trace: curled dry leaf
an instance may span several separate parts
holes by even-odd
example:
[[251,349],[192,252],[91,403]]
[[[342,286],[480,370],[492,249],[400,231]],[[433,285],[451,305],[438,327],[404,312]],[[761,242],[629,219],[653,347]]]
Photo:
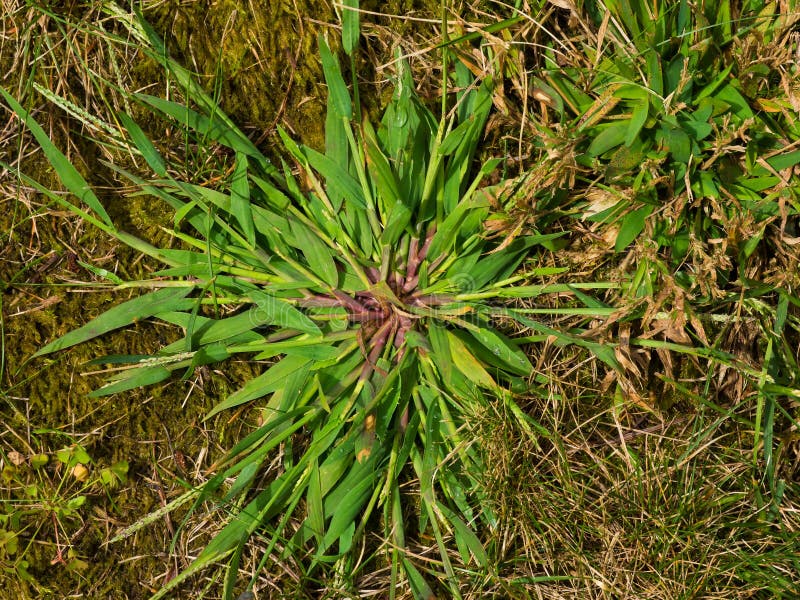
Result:
[[83,482],[87,480],[89,476],[89,471],[87,467],[79,463],[74,466],[71,472],[72,476],[78,481]]
[[26,459],[24,455],[16,451],[12,451],[7,454],[10,463],[15,466],[20,466],[25,463]]

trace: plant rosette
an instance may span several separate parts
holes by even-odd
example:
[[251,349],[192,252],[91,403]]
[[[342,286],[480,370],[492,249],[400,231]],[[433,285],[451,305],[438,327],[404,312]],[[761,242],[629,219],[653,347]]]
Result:
[[[134,97],[206,144],[217,143],[231,149],[233,173],[223,190],[173,178],[168,164],[129,115],[118,114],[128,149],[144,159],[156,176],[147,180],[112,166],[142,191],[166,201],[175,211],[172,234],[183,242],[183,249],[158,248],[117,228],[86,182],[24,108],[4,90],[5,101],[26,124],[78,204],[20,175],[43,193],[121,241],[168,265],[150,280],[118,284],[119,288],[141,287],[149,292],[111,308],[88,324],[43,347],[36,356],[51,354],[142,319],[152,318],[181,327],[185,335],[150,357],[116,356],[95,360],[116,365],[115,374],[95,395],[107,395],[163,381],[174,374],[243,354],[264,362],[264,371],[212,408],[207,417],[257,400],[261,410],[260,425],[231,449],[211,480],[172,503],[170,508],[214,499],[234,515],[187,569],[154,595],[159,599],[195,572],[227,559],[226,597],[233,597],[240,558],[248,539],[258,531],[268,540],[262,564],[284,552],[309,557],[310,566],[350,560],[375,510],[382,510],[383,531],[395,579],[404,573],[416,597],[428,597],[429,585],[404,552],[408,500],[400,493],[400,481],[418,481],[417,534],[432,533],[441,553],[441,577],[458,598],[458,582],[445,542],[452,535],[463,562],[486,572],[489,559],[478,535],[495,524],[494,516],[480,501],[481,455],[463,426],[491,402],[503,401],[533,436],[539,426],[514,403],[512,394],[528,390],[533,367],[519,345],[496,327],[498,318],[563,342],[582,344],[613,365],[613,351],[572,333],[559,332],[508,306],[510,300],[603,285],[523,285],[534,275],[552,275],[558,268],[515,274],[524,260],[561,234],[529,235],[504,245],[486,235],[484,224],[491,212],[491,194],[479,185],[501,162],[492,158],[475,171],[475,156],[492,104],[491,79],[477,83],[467,67],[457,62],[446,71],[443,116],[439,119],[418,99],[408,67],[399,60],[393,97],[376,129],[362,114],[355,83],[352,98],[337,61],[323,37],[318,43],[328,91],[325,153],[297,143],[279,131],[287,159],[277,168],[255,147],[181,66],[169,58],[160,39],[144,21],[107,5],[153,58],[159,61],[186,92],[187,105],[142,94]],[[344,11],[343,48],[352,59],[359,35],[357,12]],[[281,472],[263,489],[253,482],[280,449],[285,457]],[[117,537],[125,537],[152,520],[145,519]],[[607,310],[590,301],[588,309]]]

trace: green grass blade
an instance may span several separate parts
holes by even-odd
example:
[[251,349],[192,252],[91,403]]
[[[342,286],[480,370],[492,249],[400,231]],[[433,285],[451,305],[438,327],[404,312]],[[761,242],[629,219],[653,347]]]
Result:
[[620,369],[621,367],[616,357],[613,346],[598,342],[594,342],[574,334],[558,330],[528,318],[518,311],[509,309],[499,309],[494,311],[498,316],[501,315],[507,316],[515,320],[519,323],[541,333],[552,336],[561,344],[568,345],[574,345],[585,348],[592,352],[595,356],[612,368],[616,370]]
[[497,390],[498,386],[491,376],[471,352],[460,338],[447,330],[447,335],[453,364],[461,373],[478,386],[489,389]]
[[[326,514],[331,513],[331,519],[320,546],[317,550],[318,555],[322,555],[335,541],[340,541],[339,553],[343,553],[349,550],[349,539],[342,540],[348,530],[355,526],[355,520],[361,511],[372,492],[375,479],[379,476],[380,470],[375,470],[375,455],[372,455],[362,463],[357,462],[351,467],[351,472],[331,494],[330,498],[337,498],[334,502],[329,503],[326,499]],[[336,492],[341,488],[346,492],[340,496]]]
[[213,407],[206,416],[206,421],[218,413],[272,393],[283,387],[286,378],[295,372],[307,369],[312,365],[313,361],[298,357],[287,356],[260,375],[250,380],[241,388]]
[[637,102],[633,108],[624,142],[626,147],[630,147],[639,137],[639,135],[648,117],[649,105],[649,99],[645,98]]
[[109,216],[87,182],[59,149],[53,143],[42,128],[33,118],[4,88],[0,87],[0,92],[8,104],[31,132],[41,147],[48,160],[55,170],[59,178],[67,189],[95,212],[106,226],[115,229]]
[[415,600],[430,600],[436,596],[433,591],[417,568],[408,560],[402,556],[401,561],[405,572],[408,577],[411,591]]
[[324,535],[325,525],[324,512],[322,498],[322,483],[318,461],[314,461],[311,472],[308,487],[306,498],[307,506],[307,512],[306,525],[314,536],[316,538],[317,544],[321,544]]
[[310,166],[324,177],[327,187],[335,197],[342,197],[348,205],[362,209],[366,208],[366,200],[364,191],[358,181],[331,158],[308,147],[303,147],[302,150]]
[[152,143],[147,137],[139,126],[130,116],[123,112],[119,112],[118,115],[123,125],[129,133],[134,144],[153,171],[159,176],[163,178],[167,177],[166,165],[163,158]]
[[442,503],[438,501],[437,505],[438,509],[445,517],[454,530],[454,536],[459,550],[462,555],[462,559],[465,563],[469,563],[469,555],[471,555],[482,569],[488,567],[488,557],[485,549],[475,533],[469,526]]
[[331,251],[320,239],[303,224],[296,221],[291,221],[291,229],[297,244],[305,256],[312,271],[332,288],[336,288],[338,284],[339,276],[337,268],[332,256]]
[[[374,131],[369,122],[365,122],[363,128],[364,139],[366,150],[367,165],[372,180],[375,184],[378,197],[383,201],[378,203],[385,221],[387,207],[392,207],[397,200],[409,201],[401,197],[398,180],[387,158],[380,148]],[[413,209],[413,204],[408,206]]]
[[255,230],[250,201],[250,188],[247,175],[247,159],[245,154],[241,153],[237,153],[236,162],[230,186],[231,188],[231,204],[230,202],[231,213],[241,227],[247,241],[251,248],[256,247]]
[[262,171],[278,181],[282,179],[278,171],[247,137],[236,127],[231,119],[222,112],[214,98],[209,95],[195,79],[190,72],[170,57],[164,44],[160,37],[141,15],[137,13],[135,18],[131,18],[128,14],[120,13],[120,9],[109,2],[105,8],[116,15],[123,24],[138,38],[147,42],[140,46],[146,53],[164,67],[177,81],[188,97],[199,106],[208,114],[212,114],[230,133],[229,141],[234,145],[225,144],[255,159]]
[[87,324],[46,345],[34,354],[34,357],[51,353],[83,342],[108,332],[133,323],[138,320],[145,319],[162,312],[178,310],[186,304],[182,301],[192,289],[191,285],[182,287],[167,287],[136,298],[123,303],[110,309]]
[[[180,312],[158,315],[164,320],[182,327],[188,331],[194,321],[194,325],[191,335],[191,347],[195,348],[219,342],[236,340],[240,344],[242,334],[252,334],[248,337],[254,340],[262,340],[263,336],[254,331],[253,328],[272,322],[264,319],[264,315],[250,310],[233,316],[217,320],[198,315],[193,318],[192,314]],[[160,352],[166,354],[181,352],[186,350],[187,338],[182,338],[162,348]]]
[[488,327],[479,325],[476,327],[469,327],[468,330],[470,334],[494,356],[498,359],[513,372],[525,376],[529,376],[533,371],[533,367],[525,354],[515,345],[513,341],[498,332],[494,331]]
[[595,135],[586,153],[592,157],[597,157],[618,146],[624,143],[631,124],[627,123],[618,123],[604,128]]
[[380,237],[380,243],[385,247],[391,247],[395,245],[402,234],[409,226],[413,218],[413,213],[403,201],[397,200],[388,213],[388,219]]
[[194,130],[201,136],[220,143],[238,152],[254,158],[264,160],[263,156],[244,134],[221,117],[216,110],[211,117],[201,114],[181,104],[146,94],[140,93],[135,96],[160,112],[175,119],[181,124]]
[[290,304],[267,293],[252,291],[249,295],[256,306],[253,308],[254,316],[264,323],[270,323],[291,330],[295,330],[314,335],[321,335],[321,330],[310,318]]
[[434,236],[429,249],[430,256],[437,257],[444,253],[449,253],[455,243],[461,227],[467,217],[478,212],[488,214],[489,206],[489,201],[487,197],[481,194],[474,194],[463,200],[457,206],[439,225]]
[[101,397],[137,388],[144,387],[158,383],[170,377],[173,371],[162,366],[155,366],[151,367],[142,367],[128,371],[124,376],[106,384],[90,393],[88,397]]
[[349,92],[341,73],[341,70],[338,62],[332,53],[324,38],[320,34],[319,39],[320,57],[324,75],[331,101],[329,105],[339,117],[346,119],[352,119],[352,104]]
[[653,211],[653,206],[646,205],[630,212],[623,218],[615,243],[615,251],[620,252],[636,239],[644,229],[647,219]]
[[357,47],[360,34],[359,11],[359,0],[342,0],[341,4],[342,16],[342,45],[345,52],[349,57]]

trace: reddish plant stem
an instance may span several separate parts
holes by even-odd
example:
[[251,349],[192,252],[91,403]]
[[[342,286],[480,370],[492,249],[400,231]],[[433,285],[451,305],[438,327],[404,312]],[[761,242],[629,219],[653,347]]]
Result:
[[405,283],[402,288],[403,292],[407,293],[412,291],[418,284],[419,279],[418,274],[418,270],[420,265],[426,258],[436,230],[434,226],[427,231],[425,240],[421,248],[419,246],[419,241],[417,237],[412,239],[409,252],[408,267],[406,271]]
[[419,280],[418,276],[415,274],[409,277],[407,274],[405,283],[403,286],[402,291],[405,293],[409,293],[417,287]]
[[302,307],[336,307],[342,305],[341,301],[328,296],[315,295],[298,300],[298,305]]
[[374,267],[366,267],[365,271],[371,283],[374,284],[378,283],[381,279],[380,270]]
[[427,258],[428,251],[435,235],[436,231],[436,227],[431,227],[427,232],[425,241],[422,247],[419,252],[420,261]]
[[[394,340],[394,344],[396,348],[400,348],[404,342],[406,333],[412,328],[413,324],[412,319],[401,314],[398,318],[399,323],[397,331]],[[397,359],[399,360],[402,356]]]
[[398,291],[402,290],[405,291],[403,279],[399,272],[396,271],[391,274],[391,279],[390,286],[393,290]]
[[455,302],[453,296],[432,294],[426,295],[419,295],[415,294],[410,297],[409,302],[410,305],[425,307],[438,306]]
[[351,322],[362,323],[380,323],[384,321],[386,317],[385,313],[380,311],[366,310],[364,312],[358,313],[353,313],[349,314],[349,319]]
[[[385,321],[370,340],[371,348],[368,354],[365,356],[366,360],[358,379],[365,380],[372,374],[373,370],[377,370],[376,362],[384,350],[393,333],[394,323],[394,319],[390,318]],[[364,344],[361,351],[365,350]]]
[[333,293],[336,299],[346,308],[355,313],[361,313],[367,311],[366,307],[356,300],[350,296],[338,290],[334,290]]
[[410,277],[414,277],[420,261],[418,256],[419,242],[418,238],[412,238],[409,247],[409,251],[406,272],[406,280]]

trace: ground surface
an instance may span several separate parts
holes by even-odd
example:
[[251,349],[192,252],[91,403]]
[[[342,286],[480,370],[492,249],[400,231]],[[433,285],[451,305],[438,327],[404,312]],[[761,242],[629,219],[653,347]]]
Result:
[[[182,514],[162,515],[131,537],[108,547],[110,536],[175,498],[183,488],[204,481],[215,458],[249,425],[246,412],[202,422],[207,410],[260,367],[239,361],[222,370],[200,370],[185,380],[97,400],[86,396],[100,381],[87,361],[105,354],[145,354],[179,336],[175,330],[146,323],[92,341],[53,358],[29,360],[41,345],[87,321],[126,295],[82,287],[80,282],[99,281],[102,268],[124,279],[140,277],[157,267],[57,208],[5,170],[0,170],[0,286],[2,307],[0,405],[0,457],[3,461],[0,519],[0,585],[14,598],[145,598],[190,562],[219,523],[194,522],[169,546]],[[641,410],[624,402],[600,381],[592,381],[596,367],[566,349],[548,345],[530,351],[542,373],[562,382],[525,406],[554,436],[540,447],[527,446],[509,415],[489,415],[474,428],[493,465],[484,485],[501,518],[501,531],[490,547],[499,577],[485,588],[474,582],[464,592],[472,597],[613,598],[757,597],[778,579],[789,599],[798,570],[798,446],[796,429],[787,423],[774,456],[786,496],[773,503],[753,468],[754,386],[724,369],[706,368],[715,385],[711,395],[700,365],[690,361],[674,365],[683,393],[644,376],[642,397],[653,402]],[[177,57],[202,75],[210,90],[216,87],[222,108],[266,147],[278,123],[309,145],[322,145],[324,94],[315,38],[335,22],[334,8],[325,0],[226,2],[147,2],[145,14]],[[2,86],[38,109],[37,119],[100,191],[114,221],[145,238],[167,240],[157,226],[171,217],[150,199],[121,197],[99,151],[80,136],[76,121],[41,100],[31,83],[56,89],[87,111],[110,111],[83,67],[88,64],[128,89],[166,90],[159,69],[132,51],[114,56],[74,24],[99,22],[99,10],[79,3],[59,2],[45,10],[4,3],[0,66]],[[379,65],[391,55],[391,45],[401,34],[420,47],[437,34],[424,23],[411,29],[394,19],[377,20],[366,36],[365,80],[374,84],[365,104],[377,111],[388,93]],[[47,187],[59,188],[41,155],[4,112],[0,134],[0,160],[18,164]],[[260,597],[323,597],[288,569],[266,574]],[[734,331],[718,331],[757,369],[764,352],[758,328],[745,322]],[[584,263],[604,240],[576,234],[560,258],[593,273]],[[437,3],[397,1],[362,9],[435,19]],[[219,597],[219,578],[198,578],[183,590],[181,598]],[[169,130],[139,113],[149,135],[169,146]],[[215,164],[190,162],[197,178],[214,177]],[[364,593],[372,587],[385,594],[386,577],[365,575]],[[596,268],[610,272],[618,266],[598,257]],[[578,30],[565,16],[561,21],[568,33]],[[77,463],[88,467],[88,476],[75,470]]]

